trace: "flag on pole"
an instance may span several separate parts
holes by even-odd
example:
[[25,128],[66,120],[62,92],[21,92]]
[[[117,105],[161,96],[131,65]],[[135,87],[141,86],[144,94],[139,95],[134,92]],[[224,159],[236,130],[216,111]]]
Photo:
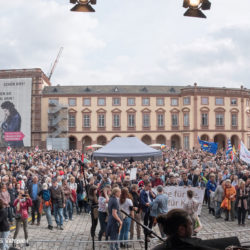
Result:
[[236,152],[234,144],[233,147],[233,152],[236,156]]
[[240,159],[248,164],[250,164],[250,153],[242,141],[241,140],[240,149]]
[[10,151],[11,153],[12,148],[9,146],[8,146],[6,151],[9,153]]
[[227,149],[226,153],[227,159],[231,159],[233,162],[234,156],[234,154],[232,146],[231,141],[232,140],[228,139],[227,144]]
[[213,142],[209,142],[205,141],[199,139],[199,138],[198,136],[198,140],[202,150],[208,152],[215,154],[216,154],[218,147],[218,143]]

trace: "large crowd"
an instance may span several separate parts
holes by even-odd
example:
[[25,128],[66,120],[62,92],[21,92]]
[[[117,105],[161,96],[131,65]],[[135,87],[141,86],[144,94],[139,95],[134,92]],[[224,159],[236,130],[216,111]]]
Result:
[[[10,226],[15,224],[14,240],[17,236],[22,223],[27,247],[28,245],[28,223],[29,211],[31,211],[31,223],[39,226],[42,212],[45,213],[48,224],[48,230],[52,230],[55,226],[59,230],[63,230],[66,222],[74,219],[74,214],[90,213],[92,222],[91,231],[91,236],[100,241],[109,239],[115,241],[120,239],[120,245],[114,243],[110,245],[111,249],[129,248],[128,239],[140,239],[144,234],[148,234],[148,241],[153,236],[149,230],[144,230],[128,216],[121,212],[122,210],[151,229],[157,222],[157,217],[168,212],[168,196],[164,192],[164,186],[187,186],[205,189],[204,202],[207,206],[209,213],[213,214],[215,219],[236,220],[239,226],[245,226],[246,219],[250,219],[250,171],[249,166],[236,157],[233,162],[227,158],[225,153],[220,151],[215,155],[199,150],[190,151],[176,150],[164,150],[162,159],[157,161],[149,159],[142,161],[135,161],[131,158],[121,161],[109,161],[105,159],[100,161],[92,160],[85,164],[80,162],[82,156],[80,151],[64,151],[66,152],[36,150],[32,151],[20,151],[16,150],[0,152],[0,182],[1,186],[0,195],[0,238],[4,239],[8,238]],[[192,218],[194,231],[197,218],[197,206],[192,191],[188,190],[188,200],[184,203],[184,208]],[[162,237],[167,236],[160,222],[158,225]],[[131,180],[130,175],[133,168],[137,169],[136,177]],[[2,248],[7,250],[7,244],[3,241]],[[53,225],[52,215],[57,223]],[[98,221],[101,229],[97,232]],[[90,159],[93,157],[84,155]]]

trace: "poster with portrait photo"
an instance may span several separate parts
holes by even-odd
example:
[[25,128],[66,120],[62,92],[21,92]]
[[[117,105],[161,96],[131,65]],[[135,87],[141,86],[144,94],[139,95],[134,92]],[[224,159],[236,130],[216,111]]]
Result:
[[12,78],[10,79],[0,79],[0,147],[7,147],[9,146],[13,148],[27,147],[31,147],[31,106],[32,84],[32,78]]

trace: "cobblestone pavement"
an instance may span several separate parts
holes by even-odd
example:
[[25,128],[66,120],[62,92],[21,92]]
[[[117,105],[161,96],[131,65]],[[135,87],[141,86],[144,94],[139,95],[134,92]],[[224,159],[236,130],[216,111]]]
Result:
[[[62,231],[55,228],[52,231],[47,229],[47,222],[45,216],[42,217],[41,224],[40,226],[28,224],[30,246],[26,247],[22,244],[16,246],[22,249],[40,249],[61,250],[92,249],[92,244],[90,236],[90,232],[91,222],[90,215],[86,214],[75,215],[73,221],[64,222],[64,230]],[[246,226],[244,227],[237,225],[237,221],[231,222],[225,222],[224,219],[215,219],[212,215],[208,214],[208,209],[203,205],[201,217],[200,218],[203,228],[198,237],[204,239],[234,236],[238,236],[241,242],[245,242],[250,241],[250,220],[246,220]],[[134,242],[130,243],[133,250],[140,250],[144,248],[144,239],[140,242]],[[101,243],[96,243],[96,249],[109,249],[109,245],[103,242]],[[153,238],[149,244],[149,249],[161,242]],[[24,239],[23,229],[21,228],[17,239]],[[158,233],[158,226],[153,229]],[[99,224],[96,231],[98,235],[99,228]],[[12,238],[14,232],[11,232],[10,238]]]

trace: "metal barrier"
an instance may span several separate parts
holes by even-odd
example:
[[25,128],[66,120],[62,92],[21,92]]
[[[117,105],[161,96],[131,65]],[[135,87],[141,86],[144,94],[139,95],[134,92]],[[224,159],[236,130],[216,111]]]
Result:
[[[92,250],[93,248],[92,241],[59,241],[53,240],[55,241],[43,240],[30,240],[29,242],[29,246],[27,247],[26,248],[25,244],[20,244],[16,246],[22,249],[28,250],[32,249],[37,250],[43,250],[47,249],[54,250],[69,250],[67,249],[74,250],[82,249],[87,250]],[[125,241],[95,241],[95,249],[98,250],[106,250],[110,249],[110,245],[113,244],[118,244],[118,246],[122,243],[130,246],[135,249],[142,248],[143,250],[144,245],[144,241],[142,240],[129,240]]]

